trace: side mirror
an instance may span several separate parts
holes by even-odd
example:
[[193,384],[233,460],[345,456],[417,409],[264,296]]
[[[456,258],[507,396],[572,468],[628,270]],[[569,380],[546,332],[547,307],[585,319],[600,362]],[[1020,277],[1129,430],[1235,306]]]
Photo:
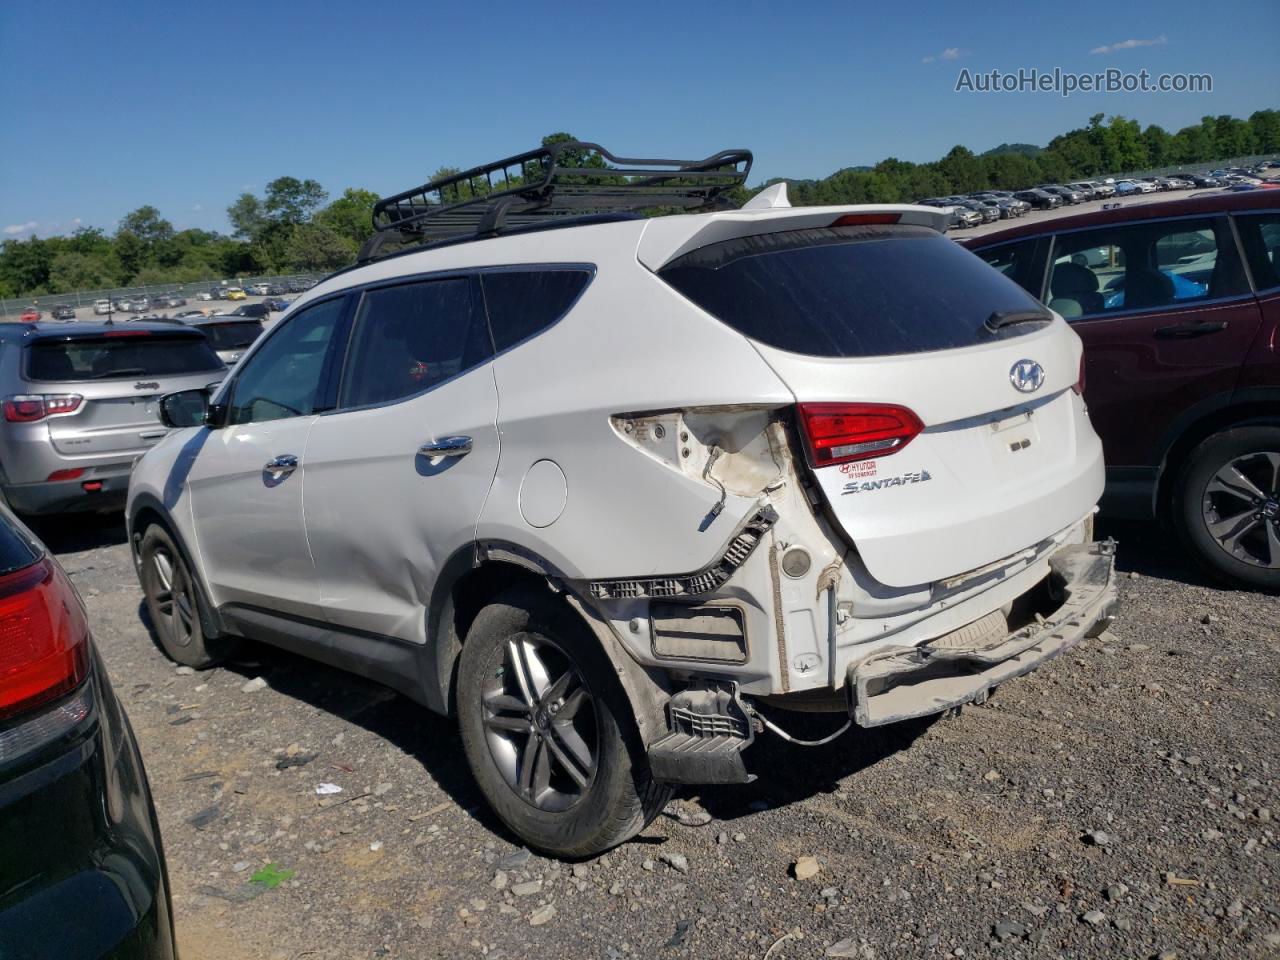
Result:
[[165,395],[160,399],[159,406],[160,419],[165,426],[171,428],[181,428],[206,425],[209,405],[209,394],[206,389],[190,389]]

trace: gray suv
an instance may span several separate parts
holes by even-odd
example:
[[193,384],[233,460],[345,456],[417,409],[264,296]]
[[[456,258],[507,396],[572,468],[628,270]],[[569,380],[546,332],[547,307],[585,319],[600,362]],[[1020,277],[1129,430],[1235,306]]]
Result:
[[14,510],[29,515],[67,511],[118,509],[123,505],[133,461],[167,433],[158,416],[158,398],[163,394],[220,382],[227,369],[201,332],[167,323],[131,323],[127,327],[95,323],[0,323],[0,391],[4,420],[0,435],[0,492]]

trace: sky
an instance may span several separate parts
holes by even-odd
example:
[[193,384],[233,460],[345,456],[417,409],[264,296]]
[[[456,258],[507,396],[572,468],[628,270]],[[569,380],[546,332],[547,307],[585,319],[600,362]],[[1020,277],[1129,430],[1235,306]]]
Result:
[[[11,0],[0,4],[0,62],[7,66],[0,94],[0,238],[68,232],[83,224],[113,230],[121,215],[144,204],[154,204],[178,228],[227,229],[226,208],[242,191],[256,192],[282,174],[319,180],[333,197],[352,185],[387,194],[417,186],[442,165],[473,166],[533,148],[545,133],[564,130],[623,155],[699,158],[726,148],[750,147],[755,155],[751,184],[775,177],[814,178],[890,156],[920,162],[936,159],[957,143],[979,152],[1003,142],[1043,143],[1103,111],[1176,130],[1205,116],[1280,107],[1280,21],[1273,0],[1237,0],[1222,9],[1182,0],[1053,3],[813,2],[631,2],[479,3],[228,0],[212,4],[149,0]],[[976,93],[955,91],[960,71],[1039,69],[1091,73],[1113,67],[1125,71],[1211,73],[1212,93]]]

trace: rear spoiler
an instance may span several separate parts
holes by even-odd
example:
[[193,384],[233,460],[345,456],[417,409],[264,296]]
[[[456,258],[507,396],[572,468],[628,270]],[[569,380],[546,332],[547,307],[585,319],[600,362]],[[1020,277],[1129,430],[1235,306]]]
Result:
[[934,207],[901,204],[804,207],[775,206],[719,212],[691,217],[660,217],[647,222],[636,256],[645,266],[654,271],[687,252],[710,244],[745,236],[858,223],[897,223],[931,228],[941,233],[946,231],[949,217],[946,211]]

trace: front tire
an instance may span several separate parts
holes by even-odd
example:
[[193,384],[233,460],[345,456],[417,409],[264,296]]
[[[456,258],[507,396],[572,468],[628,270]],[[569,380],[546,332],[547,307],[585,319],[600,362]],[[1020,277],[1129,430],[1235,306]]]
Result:
[[527,589],[506,593],[480,611],[468,632],[461,652],[456,693],[461,736],[469,765],[486,800],[505,824],[531,847],[557,856],[577,858],[595,855],[629,839],[646,826],[669,801],[673,788],[653,782],[626,695],[605,653],[572,610],[550,597]]
[[199,669],[215,666],[225,660],[235,650],[236,643],[232,638],[209,636],[204,629],[200,613],[202,601],[199,590],[184,556],[166,530],[157,523],[146,528],[139,546],[140,574],[148,612],[157,638],[164,652],[177,663]]
[[1175,494],[1174,517],[1178,531],[1201,564],[1214,576],[1268,591],[1280,591],[1280,426],[1259,425],[1230,429],[1206,439],[1191,454],[1182,470]]

